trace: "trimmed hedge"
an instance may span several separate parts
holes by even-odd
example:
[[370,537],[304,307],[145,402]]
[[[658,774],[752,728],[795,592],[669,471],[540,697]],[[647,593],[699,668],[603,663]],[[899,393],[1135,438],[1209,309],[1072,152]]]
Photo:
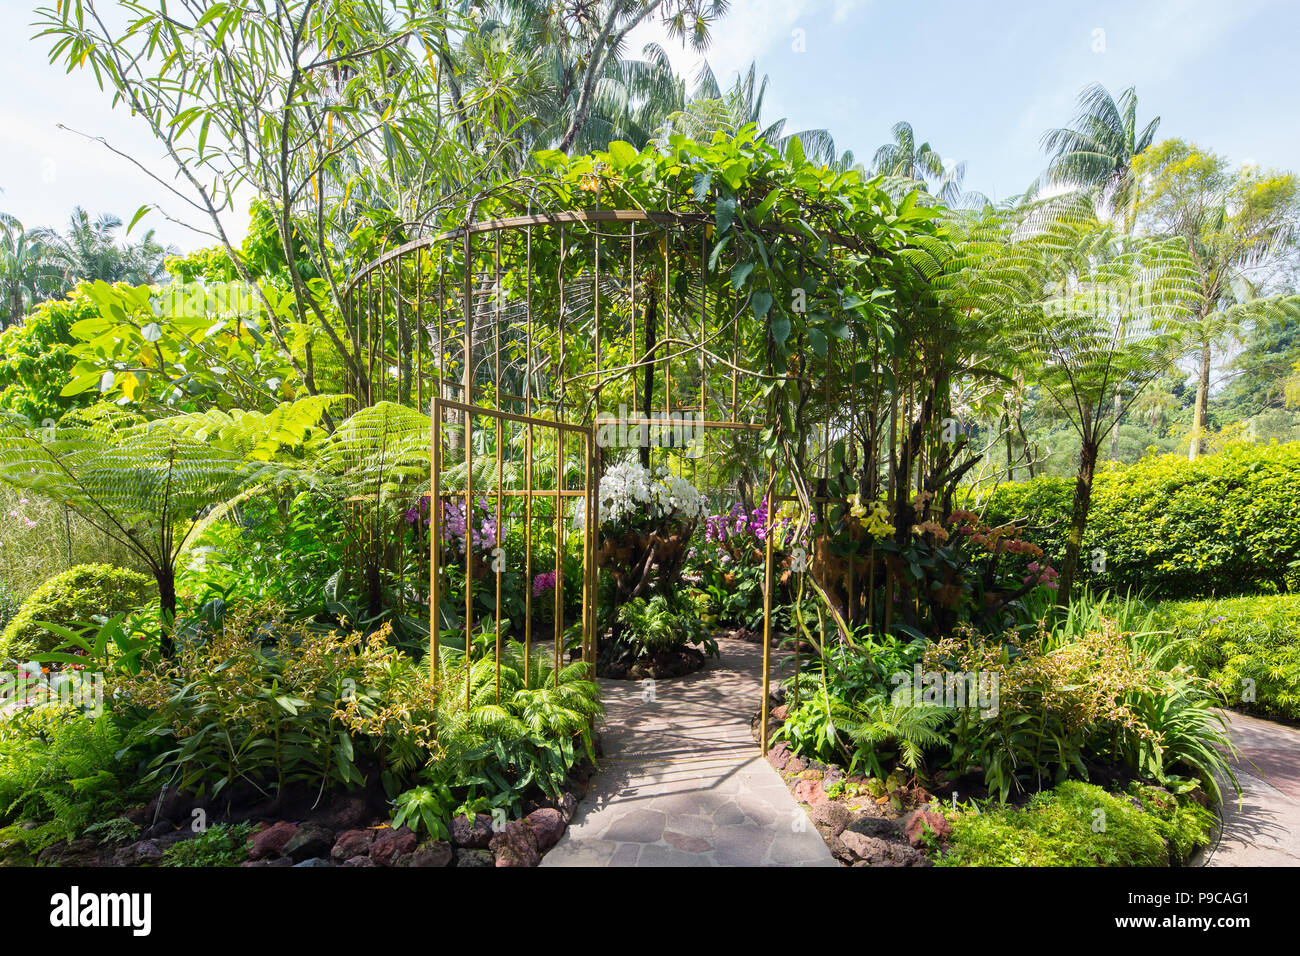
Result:
[[[1239,444],[1192,462],[1179,455],[1153,456],[1129,466],[1103,466],[1096,474],[1079,580],[1098,590],[1137,591],[1158,599],[1287,592],[1300,589],[1300,442],[1266,445]],[[1064,556],[1075,484],[1074,478],[1045,477],[1001,485],[989,496],[983,516],[991,524],[1025,520],[1027,538],[1042,546],[1057,567]],[[1091,556],[1099,548],[1104,550],[1105,571],[1093,571]]]
[[1185,658],[1201,675],[1213,680],[1229,704],[1243,710],[1300,721],[1300,594],[1187,602],[1164,602],[1155,608],[1155,625],[1189,641]]
[[87,623],[96,615],[111,616],[138,608],[150,600],[154,592],[154,579],[136,572],[103,564],[87,564],[74,567],[47,580],[24,601],[19,611],[0,634],[0,661],[25,661],[34,655],[54,650],[63,643],[57,636],[35,623],[41,621],[64,626]]

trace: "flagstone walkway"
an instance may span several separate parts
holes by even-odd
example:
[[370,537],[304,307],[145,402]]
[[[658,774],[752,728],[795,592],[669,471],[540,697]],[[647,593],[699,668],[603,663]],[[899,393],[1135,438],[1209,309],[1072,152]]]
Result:
[[762,647],[736,640],[720,640],[722,656],[694,675],[655,682],[653,691],[644,683],[601,680],[606,711],[600,732],[605,756],[562,841],[543,858],[542,866],[838,866],[822,838],[775,770],[760,755],[749,725],[760,699]]
[[1235,769],[1242,792],[1240,805],[1229,784],[1224,783],[1223,833],[1217,844],[1203,853],[1199,862],[1216,867],[1249,866],[1300,866],[1300,729],[1234,712],[1225,712],[1236,751]]

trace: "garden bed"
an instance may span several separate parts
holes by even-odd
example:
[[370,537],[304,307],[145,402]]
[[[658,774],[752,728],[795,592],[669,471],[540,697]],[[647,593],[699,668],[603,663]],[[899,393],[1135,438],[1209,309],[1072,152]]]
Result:
[[[1199,790],[1181,798],[1163,788],[1130,783],[1126,791],[1113,793],[1097,785],[1074,781],[1001,805],[965,787],[971,781],[949,781],[929,792],[904,774],[895,773],[882,780],[848,772],[844,768],[800,756],[783,740],[771,746],[766,758],[802,806],[837,861],[851,867],[1002,866],[1185,866],[1210,840],[1219,820]],[[769,713],[769,733],[774,733],[788,716],[785,704],[776,704]],[[1122,768],[1113,768],[1113,781],[1127,776]],[[753,718],[756,740],[760,716]]]
[[540,794],[525,803],[523,815],[513,818],[485,813],[452,816],[448,839],[433,839],[404,825],[392,826],[390,808],[379,790],[339,792],[320,802],[307,790],[276,801],[276,812],[234,811],[207,827],[210,803],[168,790],[122,816],[95,826],[85,835],[45,847],[33,858],[25,855],[17,841],[0,841],[0,860],[6,865],[31,865],[112,867],[157,866],[330,867],[532,867],[561,839],[586,789],[595,767],[586,761],[571,770],[559,799],[543,799]]

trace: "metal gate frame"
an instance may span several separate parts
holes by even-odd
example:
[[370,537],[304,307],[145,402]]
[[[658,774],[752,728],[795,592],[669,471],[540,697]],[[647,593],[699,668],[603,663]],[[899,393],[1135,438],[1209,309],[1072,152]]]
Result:
[[[472,436],[475,418],[494,420],[496,431],[496,489],[483,494],[495,498],[498,547],[502,547],[501,523],[503,498],[523,496],[525,501],[524,591],[525,595],[524,646],[525,680],[532,641],[532,506],[535,499],[555,498],[555,556],[553,676],[557,687],[562,658],[564,626],[563,567],[564,549],[564,499],[578,498],[583,502],[582,585],[582,660],[594,666],[596,651],[596,528],[598,475],[594,428],[587,426],[518,414],[441,398],[436,387],[431,397],[430,481],[430,678],[436,680],[439,664],[441,589],[442,502],[463,497],[466,508],[465,642],[466,700],[468,705],[473,658],[474,598],[473,552],[470,532],[474,496]],[[444,412],[450,411],[464,426],[463,439],[466,469],[465,491],[442,492]],[[502,427],[506,422],[526,426],[525,459],[526,488],[504,489],[502,481],[503,454]],[[534,444],[538,428],[552,431],[556,437],[556,486],[552,491],[533,488]],[[567,436],[578,437],[584,462],[582,489],[563,489],[563,464]],[[495,650],[497,695],[500,699],[502,635],[502,579],[503,563],[493,570],[495,585]]]

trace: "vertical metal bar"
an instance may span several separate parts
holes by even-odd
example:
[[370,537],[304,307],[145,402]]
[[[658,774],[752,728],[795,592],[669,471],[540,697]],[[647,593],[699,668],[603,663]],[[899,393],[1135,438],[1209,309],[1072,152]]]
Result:
[[596,461],[594,443],[594,432],[584,434],[584,458],[586,462],[583,493],[584,525],[584,609],[584,634],[582,658],[585,663],[593,659],[596,636],[595,600],[596,572],[596,552],[593,544],[597,530],[595,524],[597,518],[592,509],[591,487],[596,468]]
[[431,434],[430,530],[430,580],[429,585],[430,607],[430,644],[429,649],[431,682],[437,682],[439,665],[440,623],[440,583],[442,510],[440,473],[441,469],[441,409],[437,389],[431,391],[430,404]]
[[[503,472],[504,430],[507,424],[503,418],[497,418],[494,435],[496,447],[496,496],[493,568],[495,575],[495,662],[496,702],[500,703],[502,637],[501,633],[502,611],[502,571],[504,563],[504,543],[502,533]],[[501,238],[498,230],[495,241],[493,294],[495,301],[495,317],[493,334],[495,395],[494,404],[497,411],[501,411],[501,375],[500,352],[501,302]]]
[[601,245],[599,229],[595,231],[594,250],[593,305],[593,341],[595,377],[595,394],[599,396],[602,377],[600,342],[600,260]]
[[564,431],[556,428],[555,487],[555,539],[554,628],[554,686],[558,688],[563,632],[563,607],[562,554],[563,543],[562,530],[563,516],[562,477],[563,471],[562,464]]
[[526,426],[525,457],[526,484],[525,489],[525,533],[524,537],[525,555],[525,575],[524,584],[525,604],[524,681],[525,690],[529,688],[529,666],[532,626],[532,599],[533,593],[532,552],[533,488],[533,433],[534,427],[531,423]]
[[559,353],[557,373],[554,377],[557,390],[557,421],[564,421],[564,403],[566,387],[565,370],[565,330],[566,286],[564,268],[564,262],[566,251],[566,230],[562,224],[559,228],[559,250],[558,271],[559,305],[558,327],[559,337]]
[[422,268],[424,256],[424,249],[416,250],[415,302],[416,314],[415,318],[416,324],[415,346],[416,354],[416,407],[424,407],[423,391],[424,377],[423,355],[424,351],[422,340],[425,335],[423,319],[423,307]]
[[594,668],[597,659],[599,635],[598,627],[599,595],[599,569],[597,561],[597,555],[599,543],[599,486],[603,467],[598,447],[595,443],[595,432],[588,430],[588,440],[593,465],[588,482],[588,508],[590,535],[591,567],[592,577],[590,607],[592,635],[588,657],[584,659]]
[[495,626],[496,700],[500,701],[502,634],[501,630],[502,616],[502,589],[504,558],[504,541],[502,532],[503,470],[503,431],[506,427],[506,420],[499,418],[496,421],[495,437],[496,441],[496,522],[495,526],[493,560],[495,575],[495,602],[496,622]]
[[[532,532],[533,510],[533,450],[534,428],[531,423],[527,426],[525,451],[526,467],[525,530],[525,554],[526,572],[524,584],[526,605],[524,655],[525,689],[529,687],[532,622]],[[525,300],[526,322],[524,402],[525,415],[531,417],[533,377],[532,362],[533,347],[532,278],[532,227],[528,226],[525,233],[526,283]]]
[[665,414],[671,413],[672,392],[671,361],[672,348],[668,341],[671,337],[671,307],[670,303],[671,289],[671,281],[669,275],[669,253],[671,241],[671,232],[665,228],[663,245],[664,257],[663,265],[664,293],[664,335],[665,393],[664,402]]
[[760,741],[761,753],[766,755],[769,743],[770,679],[772,596],[774,581],[774,560],[772,538],[773,516],[773,494],[776,478],[776,472],[774,466],[770,472],[766,496],[767,506],[767,531],[765,543],[765,573],[762,678],[762,695]]
[[[472,528],[473,516],[472,417],[467,409],[464,414],[464,456],[466,467],[465,500],[465,541],[466,563],[465,586],[465,681],[466,707],[470,704],[473,631],[473,575],[474,565]],[[466,229],[464,239],[464,276],[465,294],[463,387],[467,407],[473,403],[472,376],[473,297],[472,292],[473,279],[471,233]]]
[[704,354],[704,344],[707,339],[706,329],[707,307],[707,235],[701,229],[700,266],[700,331],[699,348],[700,400],[700,416],[704,417],[707,413],[706,400],[706,368]]
[[367,290],[367,301],[366,318],[367,328],[366,335],[367,359],[366,406],[373,406],[374,370],[374,349],[373,345],[374,333],[374,305],[372,273],[368,273],[366,278]]
[[[631,228],[629,262],[631,317],[631,354],[634,362],[639,362],[639,355],[637,351],[637,320],[638,316],[636,295],[637,291],[636,272],[636,224],[632,223]],[[637,394],[636,373],[639,369],[633,372],[631,413],[633,418],[637,418]]]

